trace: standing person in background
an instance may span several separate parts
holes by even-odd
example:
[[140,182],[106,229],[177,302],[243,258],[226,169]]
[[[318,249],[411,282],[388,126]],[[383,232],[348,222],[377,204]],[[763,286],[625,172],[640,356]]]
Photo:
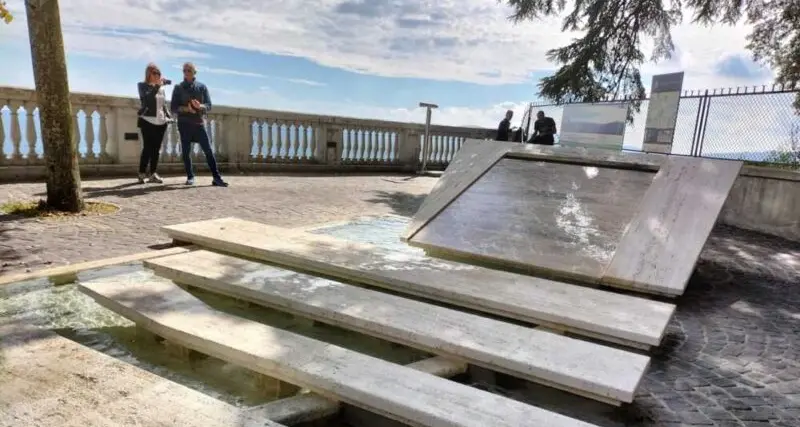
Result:
[[184,80],[173,89],[171,104],[172,111],[177,114],[178,129],[181,141],[182,158],[187,176],[186,185],[193,185],[195,181],[191,158],[192,142],[197,142],[203,152],[213,177],[212,185],[222,187],[229,186],[221,177],[205,126],[205,117],[212,107],[209,91],[205,85],[196,80],[196,68],[193,63],[188,62],[183,65],[183,72]]
[[[149,63],[146,68],[144,81],[138,83],[138,92],[141,105],[139,111],[137,124],[141,131],[143,143],[139,166],[138,181],[141,184],[145,182],[158,183],[164,182],[157,173],[157,169],[162,143],[170,116],[166,106],[164,86],[172,83],[163,78],[159,69],[155,63]],[[149,165],[149,175],[147,174]]]
[[496,140],[501,141],[509,141],[510,131],[510,121],[514,114],[512,110],[508,110],[505,115],[505,117],[499,124],[497,132]]
[[537,114],[537,119],[534,124],[534,133],[529,141],[529,143],[545,145],[554,145],[554,136],[557,132],[556,122],[551,117],[547,117],[543,111],[539,111]]

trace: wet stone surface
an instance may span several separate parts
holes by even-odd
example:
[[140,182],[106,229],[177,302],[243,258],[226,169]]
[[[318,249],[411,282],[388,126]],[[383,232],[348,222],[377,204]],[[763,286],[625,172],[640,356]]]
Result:
[[[678,309],[662,346],[654,351],[651,366],[633,404],[615,408],[542,387],[529,385],[523,388],[490,388],[519,399],[607,427],[626,426],[800,426],[800,244],[719,225],[708,241],[685,295],[677,300]],[[231,189],[207,187],[140,190],[127,184],[130,180],[86,182],[91,197],[120,204],[122,211],[116,215],[55,221],[18,220],[5,216],[0,223],[0,256],[5,264],[0,274],[143,251],[151,244],[167,242],[157,228],[162,225],[226,216],[235,216],[282,226],[294,226],[340,220],[356,215],[392,213],[411,216],[434,184],[436,179],[368,176],[343,177],[231,177]],[[380,224],[383,234],[366,226],[354,234],[340,227],[329,234],[403,249],[396,238],[404,224]],[[0,185],[0,201],[33,197],[44,188],[42,184]]]
[[[651,366],[641,385],[633,404],[615,408],[547,388],[529,384],[520,388],[518,382],[500,382],[496,385],[475,385],[606,427],[627,426],[800,426],[800,322],[800,244],[725,226],[717,226],[707,244],[685,294],[676,301],[678,308],[662,345],[653,351]],[[317,231],[343,238],[388,246],[400,250],[419,251],[413,248],[405,249],[398,245],[396,237],[404,228],[404,221],[396,219],[366,222]]]

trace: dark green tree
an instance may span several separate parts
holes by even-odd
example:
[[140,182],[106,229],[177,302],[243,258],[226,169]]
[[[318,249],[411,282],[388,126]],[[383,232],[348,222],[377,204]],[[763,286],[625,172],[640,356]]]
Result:
[[[631,99],[635,111],[639,111],[641,100],[646,96],[639,68],[646,61],[657,61],[670,58],[674,50],[670,29],[682,22],[684,9],[692,12],[692,22],[701,25],[722,24],[733,25],[743,22],[753,25],[754,29],[749,35],[747,48],[752,52],[755,60],[777,71],[776,84],[792,87],[800,83],[800,0],[574,0],[568,4],[566,0],[498,0],[508,4],[514,11],[510,19],[516,23],[527,20],[537,20],[567,13],[562,24],[562,30],[583,32],[583,36],[562,47],[551,49],[547,54],[548,59],[561,66],[552,76],[543,78],[539,84],[540,96],[557,103],[578,102],[594,102],[613,97]],[[647,38],[654,40],[655,48],[649,58],[642,50],[642,41]],[[800,114],[800,92],[793,104]]]

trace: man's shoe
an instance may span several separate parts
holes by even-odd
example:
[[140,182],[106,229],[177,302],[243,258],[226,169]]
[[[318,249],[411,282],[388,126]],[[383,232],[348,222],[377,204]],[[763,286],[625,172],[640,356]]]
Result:
[[214,186],[223,187],[227,187],[230,185],[224,181],[220,178],[221,179],[216,179],[212,181],[212,185]]
[[160,184],[164,182],[163,181],[160,176],[156,173],[153,173],[149,178],[147,182],[152,183],[156,183]]
[[185,183],[185,185],[190,186],[194,185],[195,183],[195,182],[194,178],[188,178]]
[[139,173],[138,176],[138,183],[140,184],[144,184],[145,182],[145,178],[146,178],[145,174]]

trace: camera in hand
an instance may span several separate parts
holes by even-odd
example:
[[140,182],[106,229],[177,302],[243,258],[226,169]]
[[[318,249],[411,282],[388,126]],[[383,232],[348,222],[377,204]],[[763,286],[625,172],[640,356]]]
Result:
[[163,84],[166,85],[171,85],[172,83],[173,82],[169,79],[164,79]]

